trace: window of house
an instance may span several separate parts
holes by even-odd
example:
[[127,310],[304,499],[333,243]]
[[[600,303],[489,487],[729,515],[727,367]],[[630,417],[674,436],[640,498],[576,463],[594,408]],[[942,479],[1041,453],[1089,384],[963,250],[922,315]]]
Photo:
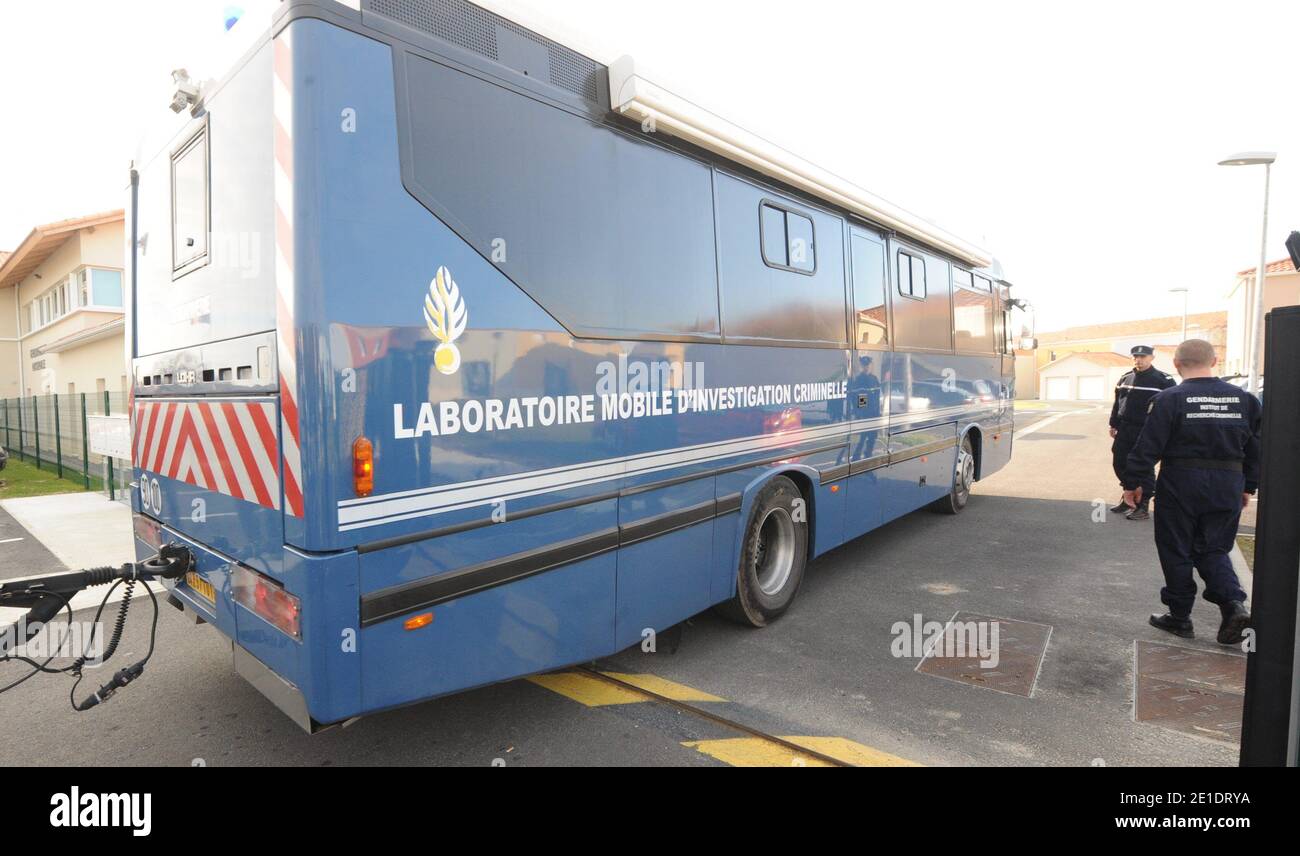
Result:
[[22,335],[27,335],[57,321],[75,310],[82,308],[123,308],[124,296],[122,272],[117,270],[94,268],[85,268],[66,277],[24,305],[20,315],[22,326]]
[[813,219],[765,202],[760,207],[761,241],[765,263],[772,267],[808,274],[814,274],[816,267]]
[[205,263],[208,255],[209,209],[208,178],[209,174],[207,132],[206,126],[172,156],[172,253],[174,273],[185,273]]
[[121,271],[102,269],[92,269],[91,275],[92,295],[92,301],[94,305],[108,307],[123,307],[123,287]]

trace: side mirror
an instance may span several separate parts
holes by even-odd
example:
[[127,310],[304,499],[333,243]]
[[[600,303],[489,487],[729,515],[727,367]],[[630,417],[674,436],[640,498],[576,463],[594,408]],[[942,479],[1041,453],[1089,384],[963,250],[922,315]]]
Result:
[[1032,337],[1021,338],[1019,345],[1019,349],[1024,350],[1037,350],[1039,346],[1038,338]]

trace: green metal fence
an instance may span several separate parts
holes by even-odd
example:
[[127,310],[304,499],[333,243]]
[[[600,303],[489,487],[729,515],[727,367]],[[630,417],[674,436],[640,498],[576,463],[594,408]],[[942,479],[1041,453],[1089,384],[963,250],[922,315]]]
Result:
[[31,463],[60,477],[81,483],[86,490],[98,490],[115,499],[127,496],[131,475],[130,461],[101,455],[90,450],[87,426],[90,415],[128,415],[125,393],[100,393],[54,394],[18,398],[0,399],[0,441],[15,459]]

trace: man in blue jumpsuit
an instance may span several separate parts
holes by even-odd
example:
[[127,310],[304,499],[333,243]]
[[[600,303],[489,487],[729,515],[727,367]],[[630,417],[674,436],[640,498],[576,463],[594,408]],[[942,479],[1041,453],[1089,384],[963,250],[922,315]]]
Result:
[[[1116,388],[1110,420],[1110,435],[1113,439],[1112,452],[1112,465],[1117,479],[1123,483],[1129,454],[1135,445],[1146,419],[1150,401],[1157,393],[1176,385],[1177,381],[1170,375],[1153,367],[1154,349],[1149,346],[1138,346],[1131,349],[1135,369],[1122,376]],[[1149,493],[1134,509],[1123,501],[1110,509],[1114,513],[1124,513],[1131,521],[1141,521],[1150,519],[1149,508]]]
[[[1160,595],[1169,612],[1149,618],[1153,626],[1188,639],[1194,635],[1190,616],[1197,592],[1192,569],[1199,572],[1205,584],[1205,598],[1220,607],[1223,619],[1216,639],[1223,644],[1239,644],[1250,621],[1246,598],[1228,556],[1234,546],[1240,515],[1259,485],[1261,404],[1255,396],[1214,376],[1217,359],[1211,343],[1191,339],[1178,347],[1174,365],[1184,381],[1179,385],[1152,398],[1145,426],[1128,460],[1124,483],[1126,504],[1137,508],[1144,496],[1156,495],[1155,540],[1166,583]],[[1157,483],[1153,471],[1158,460],[1162,465]]]

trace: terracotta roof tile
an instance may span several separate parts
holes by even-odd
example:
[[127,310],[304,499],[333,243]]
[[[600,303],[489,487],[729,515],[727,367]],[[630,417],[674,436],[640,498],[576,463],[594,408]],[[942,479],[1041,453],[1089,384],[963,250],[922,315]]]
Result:
[[124,210],[116,210],[53,222],[35,227],[17,248],[0,261],[0,287],[8,287],[22,281],[43,262],[70,236],[81,229],[109,223],[124,221]]
[[[1271,262],[1266,265],[1266,274],[1282,273],[1283,274],[1296,272],[1296,268],[1290,257],[1282,260]],[[1256,275],[1257,267],[1238,272],[1237,277],[1252,277]]]
[[[1181,332],[1183,319],[1180,315],[1168,317],[1073,327],[1063,330],[1043,333],[1038,336],[1041,345],[1060,344],[1131,337],[1158,333]],[[1188,314],[1188,326],[1199,326],[1203,331],[1227,326],[1227,312],[1217,312]]]
[[1065,355],[1043,366],[1039,371],[1044,371],[1069,359],[1078,358],[1103,366],[1130,366],[1133,362],[1132,357],[1128,357],[1112,352],[1073,352]]

